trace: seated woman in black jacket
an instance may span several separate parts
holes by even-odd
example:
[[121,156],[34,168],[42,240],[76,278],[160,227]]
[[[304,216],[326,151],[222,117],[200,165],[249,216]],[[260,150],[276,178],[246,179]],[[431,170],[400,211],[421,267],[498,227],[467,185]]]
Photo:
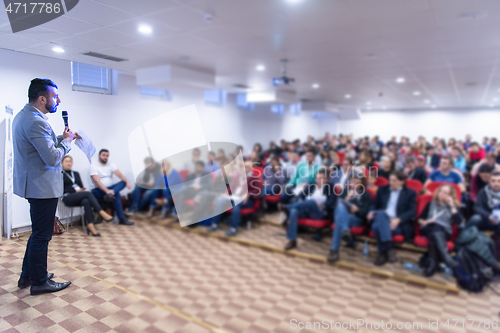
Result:
[[455,267],[456,263],[451,257],[448,252],[447,243],[452,233],[452,224],[460,224],[462,221],[462,216],[459,210],[460,204],[457,199],[455,189],[450,185],[443,185],[435,191],[433,199],[424,209],[419,219],[420,226],[422,235],[428,239],[429,243],[428,251],[429,257],[429,265],[424,272],[424,276],[432,276],[441,262],[443,262],[449,267]]
[[109,222],[113,220],[112,216],[108,214],[102,209],[97,200],[91,192],[86,190],[84,187],[78,172],[71,170],[73,164],[73,160],[71,156],[66,156],[62,159],[64,187],[64,195],[62,200],[65,205],[69,207],[75,207],[84,206],[85,219],[87,223],[87,234],[91,233],[93,237],[98,237],[101,235],[95,230],[92,208],[101,215],[106,222]]
[[351,178],[349,179],[348,188],[344,188],[338,199],[334,214],[335,227],[333,233],[333,237],[328,257],[328,262],[334,262],[339,260],[339,251],[341,239],[349,243],[353,240],[349,228],[363,226],[366,222],[367,216],[370,210],[372,201],[369,193],[366,189],[367,183],[367,179],[362,175],[356,175],[356,172],[352,172]]

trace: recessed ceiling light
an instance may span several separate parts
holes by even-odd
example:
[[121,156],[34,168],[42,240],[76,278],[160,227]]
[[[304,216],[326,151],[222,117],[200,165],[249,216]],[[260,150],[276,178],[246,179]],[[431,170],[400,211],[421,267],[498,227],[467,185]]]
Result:
[[431,102],[428,100],[424,100],[425,105],[426,104],[429,104]]
[[484,11],[479,11],[481,12],[468,12],[460,14],[458,17],[461,20],[470,20],[481,19],[487,17],[488,13]]
[[494,104],[489,104],[488,106],[491,108],[495,107],[494,106]]
[[286,0],[286,2],[291,3],[293,4],[302,2],[304,0]]
[[317,83],[313,83],[315,84],[312,84],[312,88],[315,89],[319,89],[320,87],[321,86]]
[[52,50],[55,52],[60,53],[64,53],[65,51],[63,48],[59,47],[55,46],[57,47],[53,47]]
[[382,106],[382,109],[385,110],[388,108],[386,106]]
[[499,101],[499,99],[497,98],[493,98],[492,101],[495,102]]
[[404,83],[406,81],[404,77],[400,77],[396,79],[396,83]]
[[432,105],[431,108],[434,109],[438,106],[435,105]]
[[138,31],[143,34],[148,35],[152,33],[152,27],[148,25],[142,24],[138,26]]
[[345,97],[346,99],[350,99],[352,96],[350,94],[346,94]]
[[257,67],[256,65],[256,70],[259,71],[265,71],[265,69],[266,69],[264,65],[258,65]]
[[371,101],[367,101],[369,102],[366,102],[366,105],[371,105]]
[[412,95],[416,96],[420,96],[422,94],[418,91],[416,91],[412,93],[414,94]]

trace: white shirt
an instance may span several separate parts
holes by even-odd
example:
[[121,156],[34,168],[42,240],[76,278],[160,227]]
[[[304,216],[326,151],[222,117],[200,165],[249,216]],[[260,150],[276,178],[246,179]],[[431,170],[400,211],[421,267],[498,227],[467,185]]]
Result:
[[390,194],[390,198],[385,211],[389,218],[396,218],[397,216],[397,204],[401,191],[401,187],[399,190],[395,191],[391,190]]
[[110,187],[110,186],[114,185],[113,179],[114,171],[118,169],[114,163],[109,163],[109,162],[105,165],[100,164],[102,163],[97,162],[93,162],[90,167],[90,174],[91,176],[96,175],[98,175],[102,184],[106,187]]
[[315,200],[315,201],[319,207],[322,207],[326,201],[327,199],[325,195],[324,194],[323,188],[317,188],[314,192],[313,194],[308,196],[307,199],[310,199]]

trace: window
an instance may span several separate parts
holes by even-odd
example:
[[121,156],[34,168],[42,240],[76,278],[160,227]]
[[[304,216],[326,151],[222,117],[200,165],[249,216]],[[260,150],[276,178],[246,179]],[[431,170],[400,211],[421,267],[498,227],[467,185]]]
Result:
[[159,88],[149,87],[145,86],[141,86],[140,89],[140,95],[149,98],[170,101],[172,100],[172,96],[171,91]]
[[111,83],[111,70],[108,68],[100,67],[92,65],[75,62],[72,62],[72,87],[74,91],[79,91],[96,93],[105,94],[112,94]]
[[301,112],[301,104],[299,103],[295,104],[291,104],[289,107],[289,109],[290,113],[296,116],[300,116]]
[[237,94],[237,106],[240,110],[253,112],[255,107],[254,103],[248,103],[247,101],[246,94]]
[[224,90],[218,89],[214,89],[216,90],[206,90],[204,93],[205,104],[222,107],[225,106],[227,94]]
[[278,105],[272,105],[271,108],[271,112],[275,114],[282,115],[284,114],[285,110],[285,106],[281,104],[276,104]]

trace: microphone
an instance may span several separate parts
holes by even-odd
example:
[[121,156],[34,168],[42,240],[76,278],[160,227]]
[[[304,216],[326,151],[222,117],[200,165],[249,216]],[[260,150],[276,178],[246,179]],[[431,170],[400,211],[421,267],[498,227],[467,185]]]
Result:
[[68,112],[66,111],[62,111],[62,116],[64,123],[65,127],[69,128],[68,121]]

